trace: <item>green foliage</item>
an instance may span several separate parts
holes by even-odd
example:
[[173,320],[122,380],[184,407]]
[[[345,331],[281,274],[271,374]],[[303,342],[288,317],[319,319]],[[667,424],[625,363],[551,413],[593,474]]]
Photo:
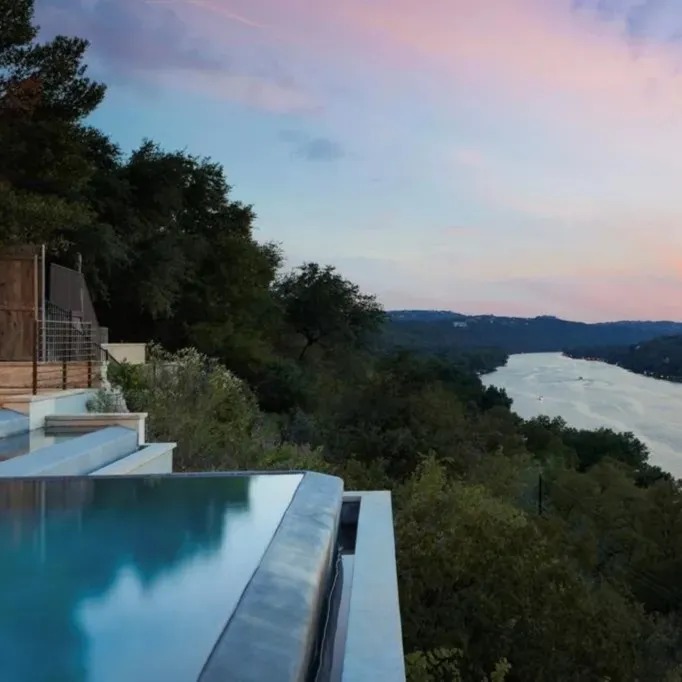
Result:
[[244,468],[247,464],[244,453],[259,417],[255,398],[243,382],[216,361],[190,348],[172,354],[152,346],[149,363],[137,373],[126,370],[119,376],[127,403],[131,409],[149,410],[148,433],[150,440],[177,443],[173,467],[180,471],[190,471]]
[[633,645],[646,629],[646,618],[632,601],[607,584],[586,582],[565,556],[562,545],[541,531],[523,512],[491,495],[485,488],[453,483],[435,459],[428,459],[399,494],[396,518],[399,559],[401,565],[403,629],[408,649],[433,650],[450,645],[462,650],[460,666],[464,679],[480,679],[497,661],[507,658],[512,666],[513,679],[559,680],[611,678],[621,680],[635,679],[640,656]]
[[74,229],[87,226],[92,218],[85,206],[54,196],[36,194],[13,189],[8,183],[0,181],[0,245],[19,245],[29,243],[49,243],[53,252],[61,252],[67,249],[70,243],[67,235],[62,231],[65,224]]
[[99,389],[91,399],[87,403],[86,407],[89,412],[98,413],[113,413],[125,411],[121,392],[114,390]]
[[47,43],[36,43],[37,27],[33,25],[33,2],[29,0],[0,0],[0,102],[0,244],[47,243],[51,252],[62,253],[72,241],[72,232],[90,224],[91,214],[88,206],[78,201],[78,194],[92,173],[80,137],[80,121],[94,110],[104,97],[104,86],[88,79],[84,62],[87,41],[59,36]]
[[[414,652],[406,656],[406,664],[407,678],[409,682],[464,682],[460,671],[459,664],[463,656],[462,651],[457,649],[438,649],[433,651],[421,652]],[[497,663],[491,675],[480,678],[480,682],[503,682],[507,679],[507,675],[511,669],[511,665],[504,659]]]
[[358,286],[346,280],[330,266],[324,268],[315,263],[307,263],[277,282],[275,289],[276,296],[283,310],[285,322],[303,339],[298,358],[302,360],[311,347],[319,345],[328,350],[340,345],[360,345],[367,341],[368,335],[379,330],[384,318],[383,310],[374,297],[361,293]]

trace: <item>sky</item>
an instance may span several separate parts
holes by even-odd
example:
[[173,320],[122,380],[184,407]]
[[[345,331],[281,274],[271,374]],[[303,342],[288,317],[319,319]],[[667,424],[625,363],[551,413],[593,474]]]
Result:
[[45,38],[60,33],[88,38],[90,73],[108,84],[108,96],[91,120],[129,152],[148,136],[170,150],[181,149],[222,162],[236,199],[255,206],[257,239],[281,243],[291,267],[310,260],[332,265],[389,308],[434,308],[468,313],[531,316],[545,314],[588,321],[623,319],[682,319],[682,1],[673,0],[36,0],[36,17]]

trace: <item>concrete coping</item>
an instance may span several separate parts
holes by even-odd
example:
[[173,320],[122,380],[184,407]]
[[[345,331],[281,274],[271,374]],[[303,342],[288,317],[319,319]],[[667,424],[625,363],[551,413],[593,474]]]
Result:
[[147,418],[148,412],[119,412],[121,413],[107,412],[98,413],[92,412],[82,414],[63,414],[49,415],[48,420],[56,422],[69,422],[73,421],[92,422],[96,422],[108,418],[119,419],[123,419],[127,418],[136,420],[142,418]]
[[343,482],[336,477],[307,472],[303,477],[259,565],[246,588],[237,607],[226,625],[200,675],[199,682],[223,682],[229,678],[243,682],[305,682],[314,656],[321,616],[326,602],[329,579],[336,554],[336,541],[343,494]]
[[403,682],[406,678],[399,602],[391,493],[387,491],[368,491],[364,492],[349,492],[344,495],[344,502],[359,502],[352,582],[342,676],[342,682],[366,682],[370,680],[389,680],[393,682]]

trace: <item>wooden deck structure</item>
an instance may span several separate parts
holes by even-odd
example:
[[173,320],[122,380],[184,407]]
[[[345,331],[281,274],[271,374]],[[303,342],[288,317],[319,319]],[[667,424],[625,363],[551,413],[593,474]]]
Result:
[[108,355],[92,338],[92,323],[84,323],[81,315],[74,316],[73,311],[60,309],[47,301],[45,295],[45,249],[41,246],[24,245],[0,249],[0,392],[1,396],[80,388],[98,387],[101,383],[101,368]]
[[[55,362],[37,363],[35,369],[37,376],[35,375],[37,392],[53,392],[57,390],[92,387],[96,388],[101,386],[101,363],[80,361],[67,363]],[[12,395],[32,393],[34,388],[34,362],[17,361],[0,362],[0,395]]]

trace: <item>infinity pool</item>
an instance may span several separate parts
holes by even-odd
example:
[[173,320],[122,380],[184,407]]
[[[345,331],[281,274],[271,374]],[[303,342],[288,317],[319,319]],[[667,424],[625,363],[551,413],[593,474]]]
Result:
[[196,680],[271,540],[303,476],[296,474],[285,475],[148,477],[98,479],[0,480],[0,679],[4,682],[182,682]]
[[84,434],[80,433],[60,434],[58,435],[47,433],[45,429],[37,429],[10,436],[0,438],[0,461],[10,459],[22,455],[62,442],[66,441]]

